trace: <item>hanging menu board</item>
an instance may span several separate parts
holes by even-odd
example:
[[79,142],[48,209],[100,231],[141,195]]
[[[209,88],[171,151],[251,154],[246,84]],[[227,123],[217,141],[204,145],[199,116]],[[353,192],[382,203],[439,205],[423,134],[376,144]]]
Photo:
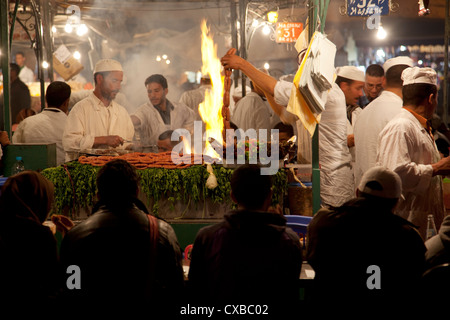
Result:
[[347,0],[347,16],[370,16],[374,14],[385,15],[389,14],[389,6],[390,0]]
[[295,42],[301,33],[303,29],[303,23],[295,22],[280,22],[276,24],[276,42],[279,43],[288,43]]

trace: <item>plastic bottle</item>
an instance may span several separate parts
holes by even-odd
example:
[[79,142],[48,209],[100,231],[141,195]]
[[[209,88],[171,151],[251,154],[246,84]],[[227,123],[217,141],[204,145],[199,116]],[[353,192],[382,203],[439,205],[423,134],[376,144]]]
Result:
[[426,240],[430,239],[432,237],[437,234],[437,230],[435,225],[434,216],[430,214],[429,213],[427,220],[427,227],[426,236]]
[[14,175],[21,172],[25,170],[25,168],[24,163],[21,156],[17,156],[16,159],[16,160],[13,164],[11,172],[11,175]]

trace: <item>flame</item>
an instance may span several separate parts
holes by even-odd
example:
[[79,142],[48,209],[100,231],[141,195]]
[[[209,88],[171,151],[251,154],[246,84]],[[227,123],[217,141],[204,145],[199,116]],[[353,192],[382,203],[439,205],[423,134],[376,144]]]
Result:
[[222,158],[222,155],[218,155],[209,143],[209,138],[213,138],[222,144],[223,144],[222,133],[224,125],[222,114],[223,96],[223,78],[221,74],[221,64],[220,60],[217,56],[217,45],[214,44],[212,36],[205,20],[203,20],[201,25],[202,35],[201,49],[202,53],[202,74],[209,74],[213,89],[205,91],[205,101],[199,105],[199,113],[205,124],[206,128],[206,142],[204,154],[216,158]]

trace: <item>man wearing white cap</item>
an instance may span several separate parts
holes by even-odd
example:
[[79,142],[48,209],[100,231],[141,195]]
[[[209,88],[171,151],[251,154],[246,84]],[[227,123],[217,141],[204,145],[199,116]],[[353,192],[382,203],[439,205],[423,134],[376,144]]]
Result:
[[[320,181],[320,189],[322,206],[336,207],[341,205],[352,197],[354,193],[354,187],[350,153],[347,144],[347,131],[346,98],[343,92],[335,82],[327,95],[327,102],[321,116],[319,135],[319,160],[321,168]],[[298,162],[303,163],[312,163],[312,147],[310,135],[295,115],[285,110],[290,97],[293,82],[279,81],[255,67],[249,62],[234,54],[228,54],[221,58],[222,65],[226,68],[239,69],[264,91],[274,111],[280,118],[283,123],[296,124],[299,139],[298,150]],[[301,64],[306,48],[299,52],[298,59]]]
[[415,67],[405,69],[402,74],[403,84],[403,106],[398,115],[387,124],[379,134],[377,164],[384,165],[398,173],[402,180],[404,199],[401,199],[396,209],[395,213],[411,222],[418,227],[421,235],[425,239],[427,224],[427,217],[430,213],[434,216],[436,227],[439,228],[445,214],[443,199],[443,188],[441,175],[450,175],[450,158],[441,158],[433,138],[428,120],[431,119],[437,105],[437,80],[436,72],[430,68],[421,68]]
[[126,109],[113,100],[119,91],[123,80],[123,70],[121,65],[118,61],[110,59],[104,59],[97,62],[94,69],[94,75],[95,89],[89,96],[75,104],[68,116],[65,130],[63,136],[63,146],[66,152],[66,161],[74,160],[74,156],[69,152],[93,148],[124,147],[124,140],[132,140],[134,133],[134,127],[130,117]]
[[402,105],[402,82],[401,75],[404,69],[414,66],[411,58],[404,56],[400,56],[388,60],[384,63],[383,67],[385,74],[384,86],[385,90],[362,110],[354,126],[355,152],[355,163],[354,172],[356,185],[358,185],[361,178],[365,171],[374,166],[376,162],[378,135],[387,123],[396,115],[400,112]]
[[352,157],[352,166],[353,168],[354,156],[354,137],[353,133],[354,129],[354,125],[358,116],[362,109],[358,104],[360,98],[364,95],[363,90],[365,82],[365,77],[363,71],[354,66],[345,66],[343,67],[338,67],[336,70],[337,75],[336,82],[344,93],[346,98],[347,112],[347,144]]
[[160,74],[153,74],[147,78],[144,82],[147,92],[149,101],[138,108],[131,116],[132,121],[137,131],[139,132],[141,141],[144,145],[157,145],[158,137],[164,132],[168,130],[185,129],[192,134],[194,129],[195,113],[189,107],[182,103],[176,102],[172,102],[167,99],[168,89],[168,83],[166,78]]
[[[362,178],[356,192],[357,196],[340,207],[333,210],[323,209],[319,210],[308,226],[307,260],[315,272],[315,285],[320,296],[317,302],[321,304],[336,303],[340,308],[342,302],[354,301],[375,305],[385,311],[386,303],[392,303],[395,311],[405,308],[399,301],[412,303],[411,299],[418,297],[419,283],[423,270],[426,249],[422,240],[413,224],[392,213],[401,196],[402,190],[402,182],[398,174],[385,167],[377,166],[368,170]],[[373,271],[369,271],[369,266],[379,266],[379,281],[373,281]],[[348,317],[348,308],[341,309]]]

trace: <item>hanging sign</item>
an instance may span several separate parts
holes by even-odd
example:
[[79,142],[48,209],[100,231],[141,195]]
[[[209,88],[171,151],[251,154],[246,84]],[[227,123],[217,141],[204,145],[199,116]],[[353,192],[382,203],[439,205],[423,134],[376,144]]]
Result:
[[389,14],[389,4],[390,0],[347,0],[347,16],[360,16],[358,17],[366,16],[370,16],[375,14],[384,15]]
[[303,29],[303,23],[295,22],[278,22],[276,25],[276,42],[279,43],[288,43],[295,42],[301,33]]

